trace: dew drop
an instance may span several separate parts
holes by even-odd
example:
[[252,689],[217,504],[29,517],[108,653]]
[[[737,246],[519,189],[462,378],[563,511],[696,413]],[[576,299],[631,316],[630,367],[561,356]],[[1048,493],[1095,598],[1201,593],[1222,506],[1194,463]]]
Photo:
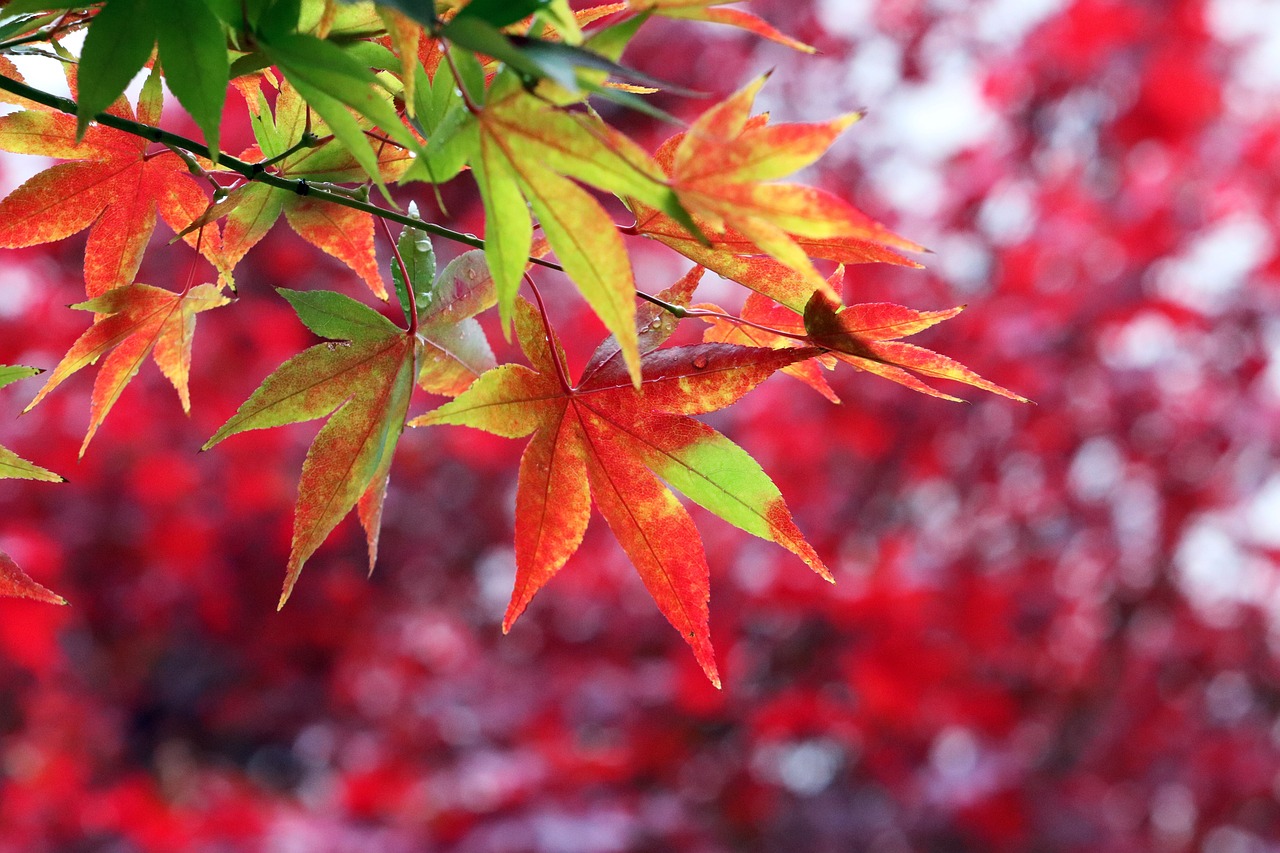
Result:
[[703,355],[697,355],[692,362],[694,368],[699,370],[704,369],[708,366],[709,360],[707,356]]

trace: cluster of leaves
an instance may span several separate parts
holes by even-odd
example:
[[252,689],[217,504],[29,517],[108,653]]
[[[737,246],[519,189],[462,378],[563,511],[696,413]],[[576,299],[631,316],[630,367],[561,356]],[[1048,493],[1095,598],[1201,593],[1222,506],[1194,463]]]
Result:
[[[751,14],[713,2],[646,0],[573,10],[565,1],[352,4],[298,0],[81,3],[13,0],[0,18],[0,92],[21,109],[0,118],[0,149],[63,159],[0,200],[0,246],[13,248],[58,240],[90,227],[83,276],[93,323],[53,369],[33,406],[76,371],[99,362],[82,453],[125,387],[150,354],[188,409],[187,383],[197,314],[230,304],[236,266],[282,215],[303,238],[348,265],[378,299],[390,299],[375,253],[376,225],[399,222],[390,271],[404,326],[346,294],[282,291],[308,329],[326,340],[284,362],[208,442],[206,448],[243,431],[327,417],[302,466],[282,607],[308,558],[354,507],[367,534],[371,570],[394,450],[406,425],[462,424],[512,438],[533,435],[520,467],[516,512],[517,583],[504,624],[507,628],[580,545],[593,499],[666,617],[689,643],[708,677],[719,685],[708,630],[709,573],[698,532],[669,487],[749,533],[786,547],[827,580],[832,577],[795,525],[777,487],[745,451],[691,416],[725,408],[780,369],[835,399],[817,367],[841,361],[938,397],[924,379],[945,378],[1021,400],[944,356],[900,341],[957,314],[885,304],[840,305],[843,265],[874,262],[912,266],[903,253],[918,250],[828,191],[780,181],[817,161],[857,113],[816,124],[775,124],[751,111],[765,78],[757,78],[649,153],[591,109],[595,99],[674,121],[645,97],[670,85],[618,63],[629,39],[653,14],[730,24],[805,50]],[[530,270],[562,269],[610,333],[574,384]],[[453,181],[468,171],[486,213],[483,241],[399,211],[392,188]],[[185,286],[175,291],[135,281],[157,214],[213,266],[212,281],[197,283],[195,261]],[[637,289],[627,238],[650,238],[697,264],[677,285],[655,297]],[[74,102],[29,87],[5,54],[36,51],[64,64]],[[704,267],[752,292],[740,317],[711,306],[688,307]],[[228,92],[239,92],[256,142],[235,157],[219,149]],[[477,316],[493,307],[506,334],[513,328],[530,366],[497,363]],[[204,143],[162,129],[163,83],[199,126]],[[684,316],[710,321],[700,344],[661,347]],[[476,246],[437,271],[430,233]],[[50,598],[5,559],[6,590]],[[414,386],[453,401],[410,419]],[[57,479],[4,451],[5,475]],[[136,106],[123,96],[130,79],[150,67]],[[78,58],[59,41],[78,28],[87,30]],[[813,260],[839,265],[828,279]],[[518,295],[525,282],[538,307]],[[9,380],[31,371],[5,367]]]
[[[395,458],[376,583],[364,583],[358,536],[336,534],[313,558],[286,609],[271,613],[287,555],[296,475],[316,424],[244,433],[201,455],[193,452],[278,364],[314,343],[285,300],[247,282],[366,295],[358,279],[279,227],[237,269],[244,298],[201,319],[191,379],[194,425],[148,366],[119,401],[81,465],[71,463],[85,429],[90,370],[0,431],[0,443],[72,478],[73,486],[0,481],[0,541],[31,575],[73,601],[69,608],[14,601],[0,603],[0,852],[27,853],[110,847],[147,851],[259,848],[266,839],[302,849],[530,849],[571,836],[589,849],[688,851],[913,849],[966,851],[1257,850],[1280,836],[1276,751],[1275,473],[1280,424],[1274,332],[1280,246],[1266,239],[1280,199],[1280,101],[1257,64],[1267,45],[1260,19],[1205,0],[1090,0],[1036,8],[1044,23],[925,0],[864,5],[756,0],[749,7],[821,48],[821,65],[721,27],[676,25],[628,47],[626,62],[714,92],[766,65],[777,69],[762,95],[794,112],[830,95],[833,111],[870,101],[876,127],[858,127],[809,174],[849,198],[898,206],[903,227],[939,251],[928,272],[884,265],[848,268],[849,298],[937,308],[972,300],[967,314],[913,338],[1037,399],[1036,408],[975,394],[970,405],[950,405],[849,367],[806,360],[844,405],[779,377],[707,420],[759,459],[840,583],[831,589],[784,550],[694,513],[715,575],[710,625],[727,690],[715,692],[644,593],[599,517],[557,579],[502,638],[519,442],[452,426],[407,431]],[[0,363],[53,366],[91,317],[74,310],[83,238],[5,254]],[[550,279],[543,288],[576,378],[598,340],[571,327],[584,312]],[[966,102],[958,123],[917,145],[918,125],[889,118],[928,93]],[[445,193],[453,224],[478,233],[482,213],[465,177]],[[181,281],[190,250],[149,252],[142,281]],[[34,395],[39,376],[0,389],[10,415]],[[229,111],[222,133],[232,149],[250,144],[248,119]],[[726,287],[706,274],[692,302],[729,304]],[[668,249],[633,241],[638,272]],[[484,320],[501,360],[525,362],[495,332]],[[684,322],[671,342],[692,343],[702,321]],[[1208,248],[1230,245],[1230,263],[1204,264]],[[24,162],[1,162],[11,186]],[[937,183],[902,179],[925,168]]]

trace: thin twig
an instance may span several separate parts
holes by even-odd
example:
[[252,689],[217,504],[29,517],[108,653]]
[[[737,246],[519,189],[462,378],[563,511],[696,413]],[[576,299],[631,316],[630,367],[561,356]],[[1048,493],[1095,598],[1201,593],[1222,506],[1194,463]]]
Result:
[[667,302],[657,297],[638,291],[636,296],[661,308],[679,319],[689,317],[722,319],[740,325],[748,326],[772,334],[813,345],[808,336],[788,332],[721,312],[705,309],[687,308]]
[[481,110],[472,99],[466,85],[461,76],[455,63],[447,40],[439,39],[441,51],[452,73],[455,83],[467,109],[473,115],[478,114]]

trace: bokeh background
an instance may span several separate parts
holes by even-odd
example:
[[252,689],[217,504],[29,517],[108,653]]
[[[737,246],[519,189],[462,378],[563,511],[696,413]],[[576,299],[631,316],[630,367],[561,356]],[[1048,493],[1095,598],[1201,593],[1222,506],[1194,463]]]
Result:
[[[988,397],[951,405],[843,368],[832,376],[840,407],[782,376],[711,421],[761,459],[840,582],[829,588],[787,553],[696,512],[713,563],[712,628],[726,688],[715,692],[651,602],[598,518],[579,553],[506,638],[498,627],[513,575],[512,505],[521,444],[453,428],[408,432],[396,458],[378,571],[366,581],[359,530],[347,521],[310,563],[288,607],[276,614],[298,471],[315,424],[238,437],[203,455],[195,451],[270,370],[313,340],[269,286],[363,291],[348,271],[280,229],[241,265],[239,303],[201,317],[189,420],[157,371],[144,369],[79,464],[90,382],[82,376],[21,419],[36,382],[8,387],[0,398],[0,440],[19,453],[69,476],[69,486],[0,482],[0,546],[73,606],[0,602],[0,849],[3,853],[213,851],[300,853],[608,853],[612,851],[1187,851],[1251,853],[1280,850],[1280,252],[1280,6],[1271,0],[757,0],[753,10],[822,50],[813,59],[717,26],[654,24],[627,56],[630,64],[720,95],[773,67],[760,103],[779,119],[814,120],[865,106],[869,111],[810,176],[932,250],[925,271],[863,267],[848,271],[846,299],[970,309],[923,341],[1037,401],[1032,407]],[[88,321],[76,311],[83,242],[6,253],[0,266],[0,362],[51,367]],[[598,329],[550,277],[546,285],[578,365],[593,346]],[[192,255],[160,233],[139,280],[169,286],[185,277]],[[478,231],[481,214],[463,179],[445,194],[453,224]],[[657,291],[685,268],[656,250],[639,261],[640,279]],[[5,190],[47,164],[9,156],[0,165]],[[610,115],[654,145],[670,131]],[[712,281],[700,296],[731,304],[734,289]]]

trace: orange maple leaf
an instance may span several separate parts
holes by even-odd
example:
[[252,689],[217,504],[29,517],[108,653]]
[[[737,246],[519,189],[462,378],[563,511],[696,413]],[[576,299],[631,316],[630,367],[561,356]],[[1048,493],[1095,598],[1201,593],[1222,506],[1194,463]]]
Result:
[[[42,155],[67,160],[33,176],[0,202],[0,247],[16,248],[60,240],[91,226],[85,253],[84,273],[86,292],[91,298],[133,282],[154,229],[157,212],[176,233],[184,230],[209,207],[208,198],[181,158],[168,149],[155,149],[141,137],[96,124],[89,127],[82,142],[76,143],[76,117],[43,110],[27,110],[0,117],[0,149],[23,154]],[[160,118],[159,78],[153,76],[139,101],[137,114],[123,98],[111,107],[112,114],[154,125]],[[222,271],[218,227],[208,225],[183,237]]]
[[709,242],[702,242],[665,214],[632,200],[637,232],[661,241],[693,261],[799,312],[816,289],[836,296],[810,262],[811,257],[833,260],[843,264],[877,262],[919,267],[899,252],[924,250],[918,245],[899,237],[840,198],[817,188],[773,182],[815,162],[844,130],[860,117],[855,112],[824,123],[768,125],[767,116],[749,116],[754,99],[764,81],[762,76],[704,114],[688,130],[665,141],[653,157]]
[[[745,324],[720,317],[702,317],[712,325],[704,333],[704,339],[779,349],[810,345],[827,349],[830,355],[782,368],[834,402],[840,402],[816,366],[819,362],[831,368],[835,358],[929,396],[959,402],[959,398],[939,391],[924,382],[919,376],[956,381],[1021,402],[1030,402],[1019,395],[985,379],[955,360],[930,350],[899,341],[961,314],[963,306],[937,311],[921,311],[890,303],[862,303],[843,307],[822,292],[814,292],[802,316],[755,293],[750,295],[740,315]],[[841,267],[827,280],[831,290],[838,291],[843,283],[844,271]],[[703,305],[696,308],[723,313],[716,305]]]
[[115,402],[149,354],[177,391],[184,410],[189,411],[188,379],[196,314],[228,304],[230,300],[216,286],[209,284],[197,286],[184,293],[176,293],[144,284],[135,284],[113,289],[95,298],[71,307],[101,315],[91,327],[79,337],[52,372],[45,385],[24,411],[29,411],[73,373],[107,355],[96,377],[92,396],[90,425],[80,451],[81,456]]
[[[576,552],[583,538],[593,500],[665,617],[682,634],[710,681],[720,686],[708,630],[709,571],[700,537],[687,511],[662,481],[731,523],[791,550],[826,580],[832,578],[796,526],[780,492],[756,462],[719,432],[688,416],[726,408],[780,368],[813,355],[817,350],[787,351],[709,344],[655,350],[671,331],[650,305],[641,309],[639,342],[643,355],[641,388],[634,388],[617,340],[610,338],[595,352],[576,386],[568,383],[563,350],[530,303],[519,301],[515,321],[519,342],[533,369],[507,363],[484,374],[457,399],[410,422],[411,426],[451,424],[470,426],[507,437],[533,436],[521,461],[516,500],[516,583],[503,625],[507,631],[536,594]],[[688,294],[697,278],[678,284]]]
[[959,398],[937,391],[915,375],[957,381],[1020,402],[1031,402],[1025,398],[986,379],[953,359],[922,347],[901,342],[900,338],[910,336],[956,316],[963,310],[963,306],[937,311],[921,311],[890,303],[866,303],[842,307],[821,292],[815,292],[804,312],[803,324],[810,342],[829,350],[838,358],[859,368],[928,395],[959,402]]

